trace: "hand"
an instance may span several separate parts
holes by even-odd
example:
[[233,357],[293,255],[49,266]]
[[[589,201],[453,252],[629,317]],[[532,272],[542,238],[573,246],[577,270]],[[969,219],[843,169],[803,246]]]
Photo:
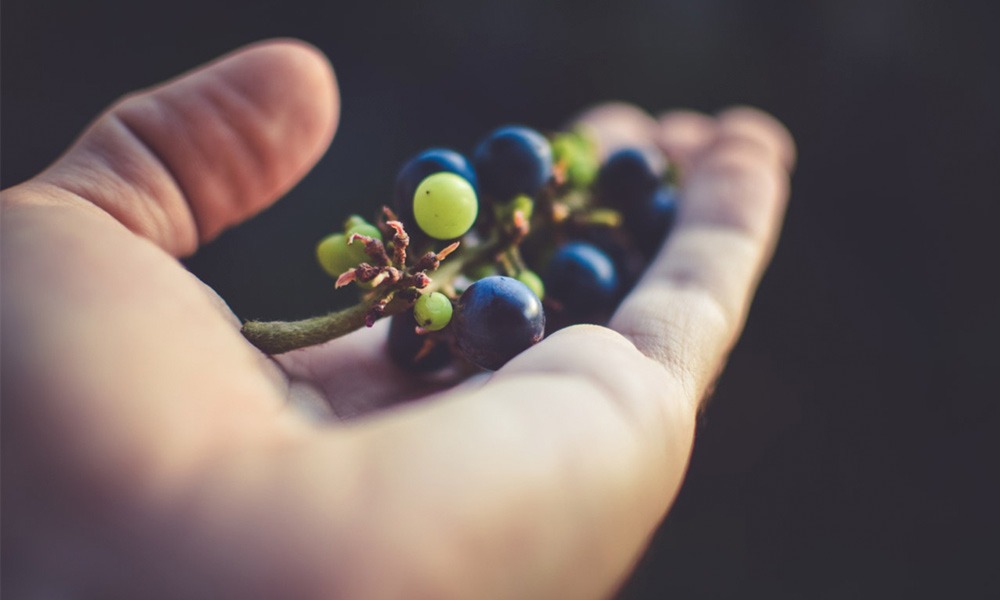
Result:
[[[675,159],[687,165],[683,211],[669,242],[607,328],[581,325],[558,332],[486,379],[450,391],[419,387],[383,360],[384,326],[270,360],[241,339],[238,321],[214,293],[181,267],[176,259],[267,206],[296,182],[322,154],[336,129],[338,98],[332,73],[324,57],[298,42],[272,42],[245,49],[166,85],[126,97],[96,121],[66,155],[34,179],[3,192],[3,351],[4,587],[12,596],[308,598],[357,597],[598,597],[610,594],[627,574],[677,493],[689,457],[697,409],[741,329],[754,287],[773,249],[787,194],[787,172],[795,153],[788,134],[771,118],[750,109],[731,110],[715,118],[690,113],[669,113],[650,132]],[[433,397],[350,420],[315,424],[288,407],[290,402],[322,401],[342,417],[430,391]]]

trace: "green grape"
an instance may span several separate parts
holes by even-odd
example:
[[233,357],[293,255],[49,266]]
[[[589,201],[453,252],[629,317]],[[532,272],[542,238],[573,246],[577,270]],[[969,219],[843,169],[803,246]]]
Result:
[[354,215],[345,222],[345,233],[332,234],[323,239],[317,246],[316,251],[317,258],[322,268],[333,277],[338,277],[346,271],[357,266],[363,262],[368,262],[370,258],[366,251],[364,242],[359,240],[349,243],[350,238],[355,233],[381,240],[382,236],[379,230],[359,217]]
[[498,270],[495,264],[491,263],[485,263],[475,267],[468,273],[468,277],[472,280],[475,281],[491,276],[498,275]]
[[362,235],[383,241],[382,233],[377,227],[369,223],[363,221],[359,222],[353,221],[353,219],[349,219],[347,223],[345,223],[345,233],[349,237],[354,234]]
[[520,211],[526,219],[530,220],[533,214],[534,202],[531,198],[525,195],[519,195],[512,200],[510,204],[510,209],[512,216],[514,212]]
[[453,307],[449,298],[440,292],[433,292],[419,297],[415,303],[413,311],[415,319],[420,326],[430,331],[437,331],[447,326],[451,319],[453,311]]
[[319,242],[316,248],[317,259],[323,270],[333,277],[338,277],[346,271],[356,266],[361,261],[355,262],[353,252],[355,247],[347,245],[347,235],[340,233],[336,233],[328,236]]
[[505,222],[512,221],[514,213],[520,211],[526,220],[530,221],[533,214],[534,202],[529,196],[523,195],[518,195],[509,202],[496,204],[494,208],[494,212],[498,220]]
[[[370,226],[369,222],[359,215],[355,214],[351,214],[344,222],[343,225],[343,229],[346,233],[351,229],[358,226],[366,225]],[[381,239],[380,234],[378,239]]]
[[357,240],[349,243],[350,237],[345,235],[346,253],[350,263],[351,263],[349,268],[356,266],[362,262],[366,262],[369,260],[369,256],[365,250],[365,246],[364,242]]
[[350,242],[351,236],[355,234],[366,236],[382,241],[382,235],[378,228],[356,215],[353,215],[345,221],[344,225],[349,255],[354,263],[351,267],[356,266],[362,262],[368,262],[370,257],[365,250],[365,245],[363,241],[357,240]]
[[415,192],[413,206],[414,217],[420,229],[432,238],[443,240],[458,238],[467,232],[475,222],[478,211],[478,201],[474,190],[467,180],[453,173],[441,172],[429,176],[422,181]]
[[590,185],[595,179],[599,169],[600,163],[593,145],[584,134],[576,132],[564,132],[556,135],[551,142],[555,162],[565,164],[567,180],[573,188],[584,188]]
[[535,272],[528,269],[523,269],[517,274],[516,279],[527,286],[539,299],[543,299],[545,294],[544,285],[541,278]]

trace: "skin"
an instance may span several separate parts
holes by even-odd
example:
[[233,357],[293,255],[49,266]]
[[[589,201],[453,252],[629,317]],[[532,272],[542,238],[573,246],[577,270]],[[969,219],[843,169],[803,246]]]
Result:
[[[241,339],[238,321],[222,301],[175,260],[276,201],[312,166],[331,142],[338,117],[338,96],[332,71],[323,55],[298,41],[274,41],[249,47],[169,83],[125,97],[97,119],[70,150],[41,175],[3,192],[3,586],[12,597],[477,598],[605,597],[625,579],[678,492],[690,456],[697,412],[742,327],[754,289],[776,243],[795,151],[789,135],[774,119],[753,109],[731,109],[715,117],[678,111],[651,122],[648,136],[686,167],[685,198],[676,229],[642,281],[606,327],[578,326],[558,332],[490,376],[479,376],[451,390],[439,382],[414,382],[385,362],[383,326],[270,360]],[[341,418],[317,423],[289,406],[319,407]]]

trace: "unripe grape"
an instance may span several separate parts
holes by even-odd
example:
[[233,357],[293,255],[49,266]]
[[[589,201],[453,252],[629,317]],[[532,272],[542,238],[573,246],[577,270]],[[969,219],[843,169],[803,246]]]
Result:
[[[446,148],[432,148],[423,151],[409,160],[400,170],[397,177],[393,197],[396,211],[400,219],[408,225],[413,224],[413,201],[416,190],[422,181],[432,174],[442,172],[454,173],[464,178],[472,185],[473,189],[477,189],[477,177],[469,161],[462,154]],[[411,236],[420,234],[419,230],[409,231]]]
[[323,270],[332,277],[338,277],[346,271],[356,266],[352,254],[353,249],[347,245],[347,238],[345,234],[338,233],[327,236],[319,242],[316,248],[316,257]]
[[469,274],[469,277],[474,281],[485,278],[486,277],[498,275],[498,270],[495,264],[491,263],[485,263],[475,267]]
[[600,166],[595,145],[583,134],[575,132],[565,132],[556,135],[551,142],[554,162],[564,165],[567,181],[572,187],[582,189],[590,185],[596,177]]
[[475,191],[466,179],[452,173],[441,172],[429,176],[421,182],[415,193],[413,201],[413,213],[418,226],[430,237],[441,240],[458,238],[467,232],[474,224],[478,211],[478,202]]
[[429,294],[421,295],[414,304],[413,313],[418,325],[429,331],[437,331],[443,329],[450,322],[453,312],[453,307],[449,298],[441,292],[433,292]]
[[376,226],[371,224],[357,216],[353,216],[345,222],[345,232],[348,238],[354,234],[362,235],[383,241],[383,237],[381,232]]
[[338,277],[349,269],[356,267],[363,262],[368,262],[370,258],[365,249],[365,244],[361,241],[349,242],[351,235],[357,234],[381,240],[382,236],[377,227],[368,223],[360,217],[354,215],[345,221],[346,232],[331,234],[320,241],[316,248],[317,259],[323,270],[333,277]]
[[538,274],[531,270],[527,269],[522,269],[516,276],[517,280],[523,283],[540,299],[544,299],[545,293],[544,284]]

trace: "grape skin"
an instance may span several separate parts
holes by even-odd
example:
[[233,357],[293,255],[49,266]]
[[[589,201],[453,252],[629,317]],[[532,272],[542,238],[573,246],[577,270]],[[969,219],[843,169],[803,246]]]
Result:
[[518,273],[516,277],[520,282],[525,284],[539,299],[544,299],[545,295],[545,291],[543,282],[540,276],[536,273],[528,269],[523,269]]
[[367,256],[363,244],[347,244],[348,238],[344,233],[336,233],[326,237],[316,246],[316,256],[319,263],[325,272],[332,277],[338,277],[343,273],[364,261]]
[[338,277],[346,271],[368,261],[369,257],[365,249],[365,244],[359,240],[349,243],[350,237],[355,233],[380,240],[382,239],[381,232],[374,226],[361,220],[351,224],[345,233],[337,233],[327,236],[318,243],[316,249],[316,258],[323,270],[332,277]]
[[597,195],[604,204],[616,207],[626,212],[639,206],[650,199],[659,186],[665,170],[665,162],[659,154],[648,150],[637,148],[625,148],[612,154],[601,168],[597,180]]
[[555,136],[551,143],[554,161],[564,164],[566,178],[569,184],[576,188],[584,189],[591,185],[596,178],[600,165],[594,149],[582,134],[575,132],[565,132]]
[[478,184],[476,174],[469,160],[463,155],[453,150],[445,148],[431,148],[421,152],[406,162],[397,175],[394,191],[394,204],[399,217],[406,223],[413,223],[412,205],[416,189],[424,179],[433,174],[441,172],[453,173],[467,180],[475,191]]
[[656,190],[653,195],[637,206],[625,211],[625,225],[645,257],[650,258],[658,251],[675,220],[678,208],[678,191],[671,186],[663,185]]
[[420,296],[414,306],[413,313],[418,325],[429,331],[438,331],[447,326],[452,317],[453,307],[449,298],[440,292],[432,292],[432,293]]
[[612,310],[619,297],[620,285],[620,278],[614,263],[607,254],[591,243],[576,241],[565,244],[557,249],[549,264],[545,283],[549,296],[558,300],[569,314],[576,318],[589,319]]
[[[352,235],[357,234],[376,239],[382,241],[382,235],[378,228],[375,226],[366,222],[360,222],[352,225],[346,229],[346,235],[349,240]],[[360,241],[355,241],[352,246],[359,244],[364,245]]]
[[506,126],[494,131],[481,142],[474,153],[473,160],[479,178],[481,194],[490,201],[496,203],[507,202],[519,194],[535,197],[552,176],[552,150],[547,140],[535,130],[521,126]]
[[514,357],[542,339],[545,327],[545,317],[540,300],[526,285],[513,278],[501,276],[491,276],[478,281],[467,288],[458,301],[451,325],[457,347],[469,361],[484,369],[497,370]]
[[446,240],[460,237],[472,227],[478,213],[478,201],[474,190],[467,180],[452,173],[441,172],[429,176],[418,186],[413,199],[413,212],[415,220],[422,231],[431,237],[440,240]]

